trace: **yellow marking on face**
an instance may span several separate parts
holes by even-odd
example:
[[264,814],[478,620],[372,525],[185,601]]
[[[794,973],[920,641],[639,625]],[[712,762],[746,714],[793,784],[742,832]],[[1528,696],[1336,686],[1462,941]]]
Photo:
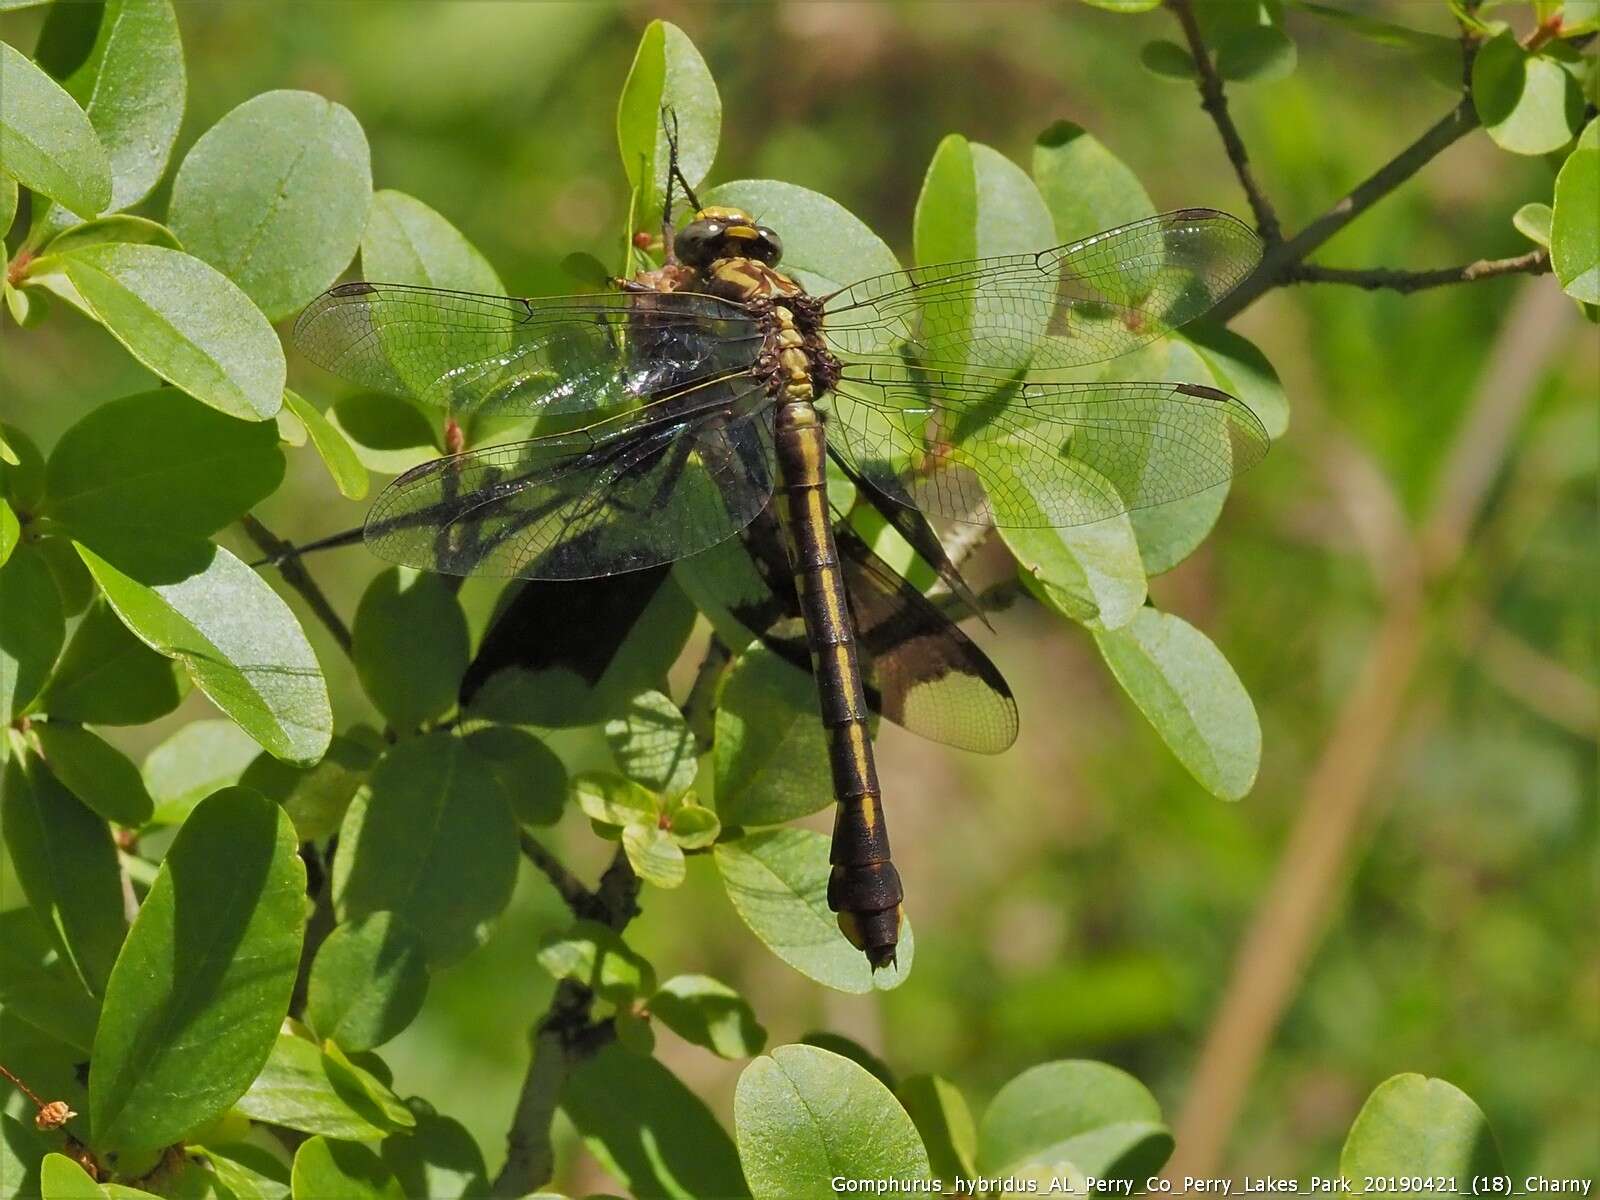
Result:
[[727,227],[724,231],[724,236],[737,240],[754,240],[758,238],[759,234],[755,227],[745,224],[735,224]]

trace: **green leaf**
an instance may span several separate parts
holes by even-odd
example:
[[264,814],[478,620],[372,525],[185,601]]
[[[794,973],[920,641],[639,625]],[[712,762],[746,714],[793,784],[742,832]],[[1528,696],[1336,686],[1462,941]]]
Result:
[[883,1084],[851,1060],[809,1045],[786,1045],[752,1062],[740,1076],[734,1100],[734,1122],[741,1164],[755,1194],[764,1197],[805,1197],[833,1195],[832,1179],[921,1181],[933,1178],[928,1155],[909,1116]]
[[940,141],[930,161],[914,210],[913,231],[914,254],[917,262],[925,264],[968,260],[977,257],[977,185],[970,145],[960,134],[949,134]]
[[847,942],[827,904],[829,838],[815,831],[791,828],[764,831],[716,844],[714,858],[731,902],[748,927],[779,957],[806,976],[836,990],[860,994],[897,987],[909,975],[915,955],[909,920],[902,919],[897,966],[873,972],[862,953]]
[[[1484,1114],[1466,1094],[1444,1080],[1413,1074],[1393,1075],[1373,1091],[1358,1114],[1345,1141],[1340,1158],[1340,1174],[1359,1188],[1366,1175],[1420,1178],[1448,1175],[1464,1179],[1505,1174],[1500,1152]],[[1421,1189],[1397,1191],[1397,1196],[1422,1195]]]
[[107,1194],[76,1161],[60,1153],[48,1153],[43,1160],[40,1168],[41,1200],[106,1200]]
[[236,1111],[256,1121],[302,1132],[360,1141],[372,1140],[413,1127],[414,1118],[392,1093],[370,1073],[300,1037],[285,1032],[277,1037],[264,1065],[236,1106]]
[[1516,229],[1538,245],[1549,248],[1553,221],[1553,211],[1550,205],[1539,203],[1523,204],[1513,215],[1512,222]]
[[[86,1059],[92,1043],[100,1006],[60,952],[50,934],[28,906],[0,911],[0,1006],[9,1014],[40,1030],[78,1054],[79,1060]],[[9,1182],[9,1177],[0,1176],[0,1181]]]
[[[864,222],[828,196],[795,185],[771,180],[742,180],[719,185],[701,198],[708,205],[729,205],[762,215],[762,219],[781,231],[785,249],[781,268],[801,282],[812,295],[823,295],[867,276],[898,270],[900,266],[892,251]],[[893,343],[886,335],[871,348],[883,348]],[[868,345],[851,343],[851,350],[868,350]]]
[[157,824],[180,824],[197,804],[216,790],[239,784],[244,773],[261,752],[257,743],[231,720],[212,719],[188,722],[148,753],[143,766],[143,780],[157,807],[152,820]]
[[1119,628],[1133,619],[1146,599],[1145,574],[1132,522],[1125,516],[1076,527],[1006,528],[1000,534],[1018,561],[1026,585],[1052,609],[1093,629]]
[[621,841],[630,864],[639,877],[654,886],[670,889],[680,886],[686,878],[687,870],[683,851],[667,832],[656,823],[627,825],[622,829]]
[[135,764],[93,732],[81,726],[56,720],[34,724],[33,730],[52,773],[74,795],[103,819],[130,828],[138,828],[150,819],[154,805]]
[[380,1154],[399,1182],[405,1195],[413,1198],[426,1197],[444,1200],[451,1197],[476,1198],[489,1196],[488,1174],[481,1151],[471,1134],[456,1120],[437,1114],[423,1102],[413,1100],[411,1104],[418,1124],[411,1131],[385,1138],[380,1148]]
[[[713,77],[696,47],[685,33],[672,23],[655,19],[646,27],[622,91],[617,114],[618,142],[627,181],[640,197],[632,212],[635,228],[653,230],[660,227],[666,188],[669,155],[662,114],[664,105],[676,115],[680,170],[694,187],[704,179],[715,157],[721,129],[721,102]],[[675,185],[675,198],[680,204],[687,199]]]
[[[133,725],[148,723],[174,710],[187,691],[187,679],[178,664],[154,652],[134,636],[104,600],[95,601],[73,633],[36,706],[54,718],[100,725]],[[81,566],[83,561],[74,554],[71,560]]]
[[1042,1064],[1025,1071],[1003,1087],[984,1114],[978,1132],[976,1163],[980,1175],[1005,1174],[1023,1166],[1067,1163],[1089,1177],[1133,1181],[1139,1184],[1158,1172],[1173,1148],[1173,1139],[1163,1123],[1159,1105],[1139,1081],[1110,1065],[1082,1060],[1067,1060]]
[[1600,303],[1600,198],[1600,119],[1590,121],[1557,176],[1549,242],[1555,273],[1568,294],[1585,303]]
[[703,975],[679,975],[665,982],[648,1000],[649,1013],[679,1036],[724,1058],[745,1058],[760,1053],[765,1044],[767,1031],[757,1020],[748,1002],[734,990],[717,980]]
[[90,1116],[97,1150],[152,1150],[171,1143],[224,1112],[244,1092],[268,1058],[293,987],[305,921],[305,874],[287,815],[260,796],[238,787],[216,793],[195,808],[167,853],[112,972],[91,1061]]
[[669,806],[668,830],[674,842],[685,851],[707,848],[715,842],[721,831],[721,823],[714,811],[698,804],[685,801]]
[[1250,791],[1260,763],[1261,733],[1255,709],[1230,665],[1205,635],[1179,618],[1146,607],[1126,628],[1096,633],[1096,643],[1117,680],[1190,774],[1215,796],[1236,800]]
[[695,743],[680,709],[667,695],[653,689],[642,692],[631,700],[625,715],[605,723],[605,736],[619,767],[629,779],[662,795],[677,795],[687,790],[694,780],[698,766]]
[[[334,734],[326,753],[315,765],[297,769],[265,752],[256,753],[236,781],[253,789],[282,806],[290,815],[300,841],[319,841],[337,831],[351,802],[377,761],[377,752],[353,738]],[[256,750],[252,742],[248,750]]]
[[123,213],[116,213],[64,228],[40,247],[40,256],[64,254],[91,246],[119,243],[156,245],[175,250],[183,249],[176,237],[164,226],[150,219]]
[[370,151],[359,122],[344,106],[305,91],[282,90],[259,94],[230,111],[195,142],[175,175],[168,222],[190,252],[224,272],[274,321],[295,312],[334,282],[351,262],[361,238],[372,197]]
[[241,1142],[225,1142],[218,1144],[208,1141],[199,1147],[220,1184],[237,1200],[290,1200],[290,1165],[262,1146]]
[[464,739],[468,749],[487,763],[500,779],[518,822],[525,824],[543,826],[555,824],[564,812],[568,789],[566,769],[560,758],[532,732],[515,726],[491,725],[472,730]]
[[314,446],[342,495],[355,501],[364,498],[369,488],[369,476],[354,447],[342,432],[321,412],[292,389],[285,389],[284,404],[304,425]]
[[342,1200],[407,1200],[400,1184],[388,1167],[376,1153],[361,1144],[318,1136],[303,1142],[295,1153],[291,1177],[293,1195],[310,1200],[326,1197],[338,1197]]
[[0,432],[5,438],[9,457],[0,456],[0,493],[17,512],[26,514],[34,509],[42,498],[44,486],[45,460],[31,438],[21,429],[13,425],[0,423]]
[[517,835],[509,804],[493,771],[452,736],[441,732],[406,740],[388,749],[346,815],[334,864],[332,889],[339,919],[347,922],[377,911],[394,911],[421,933],[431,964],[454,962],[487,940],[495,919],[509,901],[517,872]]
[[1219,42],[1216,48],[1216,68],[1222,79],[1237,83],[1257,83],[1272,82],[1286,77],[1294,71],[1297,63],[1297,51],[1295,43],[1282,29],[1274,25],[1262,25],[1234,32]]
[[[1289,0],[1295,8],[1339,25],[1353,33],[1375,43],[1398,49],[1431,81],[1453,91],[1460,87],[1460,43],[1457,38],[1444,36],[1373,18],[1366,13],[1310,0]],[[1480,24],[1468,14],[1463,14],[1463,25]]]
[[106,993],[106,983],[127,929],[116,849],[106,824],[65,789],[43,762],[30,754],[14,755],[4,768],[4,786],[0,804],[6,846],[24,895],[43,926],[50,932],[88,990],[97,997]]
[[378,911],[352,923],[337,926],[319,948],[309,978],[305,1019],[320,1037],[332,1039],[347,1051],[364,1051],[383,1044],[405,1029],[420,1011],[429,982],[423,946],[418,934],[393,913]]
[[567,930],[548,934],[542,939],[537,957],[540,965],[556,979],[573,979],[606,1001],[618,1006],[628,1006],[637,998],[649,995],[656,987],[656,976],[652,965],[628,946],[617,932],[598,922],[580,919]]
[[1288,401],[1279,378],[1264,354],[1247,339],[1227,328],[1205,323],[1196,323],[1185,327],[1183,336],[1196,352],[1217,386],[1235,396],[1248,406],[1274,440],[1281,437],[1288,428]]
[[1520,44],[1514,32],[1507,29],[1483,44],[1473,62],[1471,88],[1474,105],[1489,136],[1503,149],[1523,155],[1543,155],[1562,148],[1578,131],[1584,106],[1582,90],[1575,75],[1550,52],[1529,52]]
[[0,113],[0,159],[5,165],[5,173],[31,190],[53,198],[80,215],[92,216],[109,207],[112,196],[111,166],[107,154],[86,114],[65,90],[12,46],[0,42],[0,77],[5,78],[6,102]]
[[367,279],[487,294],[503,294],[505,289],[493,267],[451,223],[426,204],[402,192],[387,189],[375,192],[360,245],[362,273]]
[[45,538],[37,543],[60,593],[64,613],[68,618],[83,615],[98,593],[92,577],[68,540],[56,538]]
[[266,749],[289,762],[310,763],[320,758],[329,744],[333,724],[326,685],[318,662],[288,606],[255,573],[222,547],[168,538],[126,554],[119,546],[117,566],[79,543],[78,550],[122,621],[152,649],[183,664],[198,688]]
[[286,368],[281,345],[265,317],[235,285],[198,258],[160,246],[116,243],[86,246],[52,259],[106,328],[143,365],[200,400],[226,413],[249,421],[271,417],[280,409]]
[[734,825],[778,824],[819,810],[833,803],[827,744],[818,716],[814,680],[765,648],[757,645],[743,654],[725,682],[715,716],[714,768],[717,811],[724,823]]
[[972,1178],[976,1173],[975,1163],[977,1136],[973,1119],[963,1095],[952,1083],[940,1076],[924,1074],[908,1077],[895,1090],[896,1097],[912,1119],[928,1153],[931,1168],[936,1178]]
[[1153,10],[1161,4],[1161,0],[1081,0],[1081,2],[1093,7],[1119,13],[1139,13]]
[[439,575],[391,566],[377,575],[363,594],[353,627],[352,657],[366,693],[383,716],[398,729],[409,730],[452,709],[470,651],[466,619],[455,593]]
[[804,1035],[800,1040],[805,1045],[817,1047],[848,1059],[865,1070],[891,1091],[895,1090],[897,1081],[893,1070],[882,1058],[856,1040],[842,1034],[819,1030],[814,1030]]
[[0,1195],[7,1200],[23,1200],[28,1197],[42,1196],[41,1170],[43,1161],[53,1150],[54,1140],[34,1127],[31,1121],[25,1124],[7,1113],[0,1113]]
[[750,1195],[732,1142],[701,1099],[660,1063],[612,1044],[575,1068],[561,1093],[561,1107],[597,1159],[630,1195],[642,1199],[700,1200],[710,1197],[729,1200]]
[[18,206],[19,190],[16,180],[7,174],[0,173],[0,240],[8,232],[15,218]]
[[1159,77],[1187,82],[1195,80],[1197,73],[1193,58],[1185,48],[1169,40],[1157,39],[1144,44],[1140,51],[1140,62],[1144,68]]
[[349,441],[357,458],[367,469],[382,474],[397,475],[437,458],[443,453],[439,433],[417,407],[402,399],[374,393],[366,393],[340,399],[325,414],[330,424]]
[[609,772],[593,771],[580,774],[572,780],[573,797],[581,809],[591,820],[602,824],[620,827],[644,823],[656,823],[663,810],[662,800],[656,794],[630,780]]
[[1156,209],[1136,174],[1082,126],[1063,120],[1050,125],[1035,141],[1031,170],[1033,178],[1053,218],[1056,238],[1063,243],[1076,241],[1103,230],[1154,215]]
[[[168,0],[107,0],[100,10],[96,37],[86,56],[61,78],[66,91],[83,107],[109,158],[112,194],[103,209],[125,209],[145,198],[163,175],[183,118],[186,84],[183,55],[176,14]],[[48,66],[49,50],[58,27],[75,19],[66,10],[77,6],[55,5],[40,36],[38,56]]]
[[[0,728],[4,728],[35,699],[49,676],[65,637],[65,623],[58,591],[42,555],[31,544],[18,546],[0,569],[0,611],[6,615],[0,626]],[[4,743],[0,738],[0,760],[4,759]]]
[[284,458],[271,423],[238,421],[170,388],[164,388],[101,404],[63,434],[49,458],[43,512],[62,523],[69,534],[92,547],[115,547],[125,530],[144,530],[177,537],[206,537],[234,521],[275,491],[284,474]]

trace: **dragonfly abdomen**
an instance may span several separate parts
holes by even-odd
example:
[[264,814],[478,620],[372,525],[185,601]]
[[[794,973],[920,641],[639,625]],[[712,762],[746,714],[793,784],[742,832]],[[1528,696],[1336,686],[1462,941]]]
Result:
[[894,963],[903,887],[892,863],[867,722],[869,717],[853,625],[829,515],[825,478],[825,430],[809,396],[809,385],[795,384],[776,408],[774,445],[779,472],[780,510],[813,665],[837,804],[827,900],[846,936],[877,967]]

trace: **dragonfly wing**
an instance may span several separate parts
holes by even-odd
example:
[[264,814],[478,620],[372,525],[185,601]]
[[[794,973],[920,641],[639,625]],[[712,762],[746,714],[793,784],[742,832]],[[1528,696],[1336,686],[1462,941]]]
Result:
[[695,293],[618,293],[534,299],[482,295],[394,284],[357,282],[338,285],[311,303],[296,322],[293,340],[317,365],[367,388],[416,398],[455,414],[544,415],[636,407],[647,398],[729,370],[750,368],[760,347],[761,333],[749,312],[738,304]]
[[911,358],[924,365],[1007,374],[1027,366],[1034,371],[1063,370],[1112,359],[1168,333],[1201,315],[1229,292],[1260,262],[1261,242],[1251,229],[1230,215],[1211,209],[1187,209],[1154,216],[1042,252],[924,266],[865,279],[825,299],[825,334],[842,358],[862,360]]
[[580,432],[479,449],[426,464],[395,480],[368,513],[365,540],[381,558],[437,572],[557,580],[585,579],[643,569],[701,552],[739,531],[767,504],[773,489],[771,409],[765,406],[742,412],[734,395],[708,413],[630,426],[608,436]]
[[[983,753],[998,753],[1013,744],[1018,728],[1017,706],[1001,673],[948,616],[880,559],[848,524],[837,524],[835,538],[856,633],[866,698],[872,710],[913,733],[948,745]],[[751,577],[728,606],[730,615],[774,653],[808,674],[812,669],[802,613],[780,526],[769,509],[741,532],[741,540],[760,580]]]
[[998,388],[994,379],[956,372],[860,366],[849,368],[835,390],[832,443],[865,479],[890,499],[947,519],[1012,528],[1061,527],[1092,523],[1134,509],[1176,501],[1225,482],[1258,462],[1268,448],[1268,435],[1249,408],[1223,391],[1188,383],[1140,382],[1052,383],[1018,379]]

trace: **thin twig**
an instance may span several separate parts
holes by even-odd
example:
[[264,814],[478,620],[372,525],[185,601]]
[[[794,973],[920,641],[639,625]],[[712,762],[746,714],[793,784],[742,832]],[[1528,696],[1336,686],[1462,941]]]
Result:
[[714,631],[708,642],[706,654],[699,667],[681,711],[688,726],[695,739],[698,752],[703,754],[711,749],[714,736],[715,705],[721,682],[732,662],[732,651]]
[[1479,126],[1479,119],[1469,96],[1414,141],[1297,234],[1287,240],[1268,247],[1255,271],[1211,312],[1211,318],[1222,323],[1238,313],[1269,290],[1287,281],[1288,273],[1363,212],[1398,187],[1455,142]]
[[[554,1148],[551,1136],[551,1124],[565,1084],[574,1068],[615,1039],[615,1029],[612,1020],[592,1021],[590,1014],[594,996],[585,986],[567,978],[558,984],[550,1004],[530,1035],[532,1053],[507,1137],[507,1158],[491,1189],[496,1197],[521,1197],[549,1182],[554,1170]],[[637,913],[639,881],[620,846],[591,896],[594,907],[591,916],[620,933]]]
[[1217,71],[1190,0],[1165,0],[1182,28],[1195,66],[1202,109],[1210,115],[1222,139],[1226,153],[1244,190],[1263,240],[1271,247],[1282,241],[1281,225],[1270,202],[1254,176],[1245,146],[1230,113],[1222,79]]
[[563,901],[574,914],[582,919],[597,916],[597,899],[594,893],[546,848],[525,829],[519,832],[519,845],[524,856],[545,875]]
[[1251,1083],[1308,966],[1344,878],[1372,801],[1372,793],[1424,648],[1429,585],[1455,571],[1468,544],[1467,537],[1489,493],[1546,362],[1565,342],[1572,310],[1559,291],[1525,284],[1491,351],[1468,416],[1454,440],[1427,520],[1410,541],[1417,569],[1390,574],[1384,615],[1306,784],[1296,819],[1270,883],[1242,940],[1224,995],[1201,1051],[1177,1125],[1176,1153],[1166,1168],[1166,1179],[1215,1176]]
[[284,582],[300,595],[347,655],[351,652],[353,643],[351,632],[318,585],[298,558],[288,554],[295,547],[274,534],[250,513],[240,518],[243,529],[260,550],[274,560]]
[[1483,259],[1453,267],[1416,271],[1381,268],[1353,269],[1303,263],[1290,265],[1283,274],[1283,283],[1333,283],[1351,285],[1370,290],[1384,289],[1407,293],[1431,288],[1519,274],[1538,275],[1551,271],[1549,251],[1540,248],[1518,256],[1499,259]]

